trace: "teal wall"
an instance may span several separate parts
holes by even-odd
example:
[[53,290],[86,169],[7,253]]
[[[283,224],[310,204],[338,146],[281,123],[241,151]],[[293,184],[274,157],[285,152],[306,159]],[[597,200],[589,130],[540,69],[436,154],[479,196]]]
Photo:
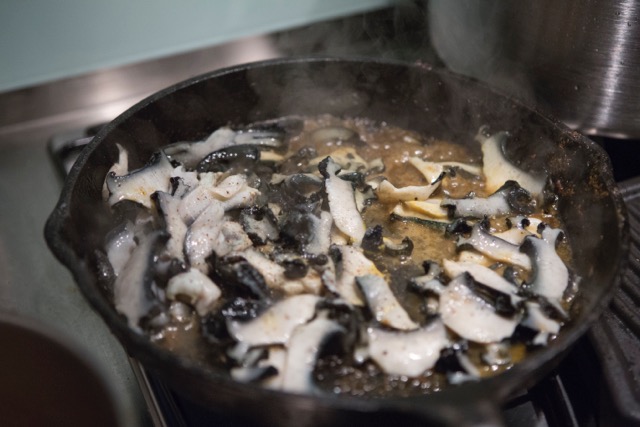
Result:
[[256,35],[377,8],[392,4],[393,0],[185,0],[0,0],[0,92],[71,76],[106,67],[112,67],[213,45],[245,36]]

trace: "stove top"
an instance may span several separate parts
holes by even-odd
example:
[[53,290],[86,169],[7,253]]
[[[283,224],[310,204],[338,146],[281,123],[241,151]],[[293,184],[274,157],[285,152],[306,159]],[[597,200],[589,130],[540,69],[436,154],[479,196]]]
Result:
[[[114,392],[118,397],[125,426],[197,426],[202,425],[235,426],[239,422],[194,404],[145,371],[136,361],[130,361],[108,329],[79,293],[69,274],[53,257],[43,241],[42,230],[47,216],[53,208],[61,188],[61,181],[46,150],[46,141],[53,152],[65,151],[65,156],[55,157],[59,172],[67,169],[85,141],[67,143],[91,136],[97,129],[91,126],[108,120],[147,95],[170,84],[207,71],[243,62],[300,54],[327,54],[358,55],[437,63],[437,57],[429,48],[424,23],[424,10],[415,5],[421,2],[398,2],[406,5],[373,13],[345,18],[271,35],[249,38],[199,51],[147,63],[142,63],[0,95],[0,284],[0,310],[18,312],[54,325],[85,346],[110,380]],[[635,361],[640,360],[640,228],[640,176],[636,163],[640,155],[640,141],[598,140],[611,155],[615,174],[628,205],[632,237],[628,269],[609,309],[555,371],[535,386],[508,402],[502,410],[506,426],[583,426],[640,425],[640,367]]]

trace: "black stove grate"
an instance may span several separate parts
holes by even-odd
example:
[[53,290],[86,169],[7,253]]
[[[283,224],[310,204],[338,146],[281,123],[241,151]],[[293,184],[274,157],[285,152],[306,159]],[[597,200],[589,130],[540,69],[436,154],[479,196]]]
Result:
[[612,301],[610,308],[594,326],[590,332],[591,342],[599,357],[603,379],[603,394],[599,397],[609,404],[601,415],[602,422],[613,422],[601,425],[629,425],[640,426],[640,222],[640,177],[620,184],[628,210],[631,239],[628,266],[623,275],[622,282]]

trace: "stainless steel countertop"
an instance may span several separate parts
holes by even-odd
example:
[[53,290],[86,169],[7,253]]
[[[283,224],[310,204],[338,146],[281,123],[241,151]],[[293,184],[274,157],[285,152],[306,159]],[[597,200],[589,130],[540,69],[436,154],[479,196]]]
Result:
[[[421,28],[422,16],[416,13],[415,4],[404,2],[401,7],[324,23],[263,37],[253,37],[198,51],[163,59],[100,72],[22,90],[0,94],[0,311],[15,313],[46,324],[79,345],[106,379],[117,397],[125,426],[150,425],[152,421],[125,352],[102,321],[83,298],[69,273],[53,256],[46,246],[43,235],[44,225],[57,200],[64,182],[47,153],[47,141],[56,133],[82,128],[109,120],[146,96],[172,83],[215,69],[240,63],[305,53],[352,54],[413,60],[431,60],[431,51],[405,49],[412,44],[423,47],[423,31],[413,31],[411,25]],[[390,28],[396,36],[391,44],[386,37]],[[400,27],[398,16],[411,16]],[[397,49],[393,43],[400,43],[403,49]]]

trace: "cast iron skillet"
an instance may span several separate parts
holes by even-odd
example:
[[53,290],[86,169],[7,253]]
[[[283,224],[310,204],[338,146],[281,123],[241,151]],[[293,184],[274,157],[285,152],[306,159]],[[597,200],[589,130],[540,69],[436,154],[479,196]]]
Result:
[[[471,80],[421,65],[354,59],[316,58],[262,62],[216,71],[172,86],[140,102],[107,125],[86,149],[70,173],[59,202],[48,221],[44,235],[53,253],[70,269],[81,290],[131,355],[191,398],[206,405],[235,414],[239,418],[274,425],[349,425],[357,421],[379,426],[401,422],[405,425],[500,424],[499,407],[510,395],[530,385],[549,372],[604,309],[618,280],[628,243],[624,205],[614,183],[608,158],[596,144],[558,123],[512,101]],[[366,117],[480,149],[473,138],[481,125],[488,125],[492,131],[507,130],[512,134],[507,154],[524,169],[547,171],[560,198],[560,211],[566,223],[566,233],[575,256],[575,269],[581,278],[581,293],[574,306],[573,319],[554,342],[499,376],[450,388],[422,397],[369,399],[340,396],[305,396],[272,391],[231,381],[224,372],[212,372],[152,345],[146,337],[133,332],[110,304],[110,290],[101,283],[94,253],[102,247],[105,233],[112,225],[105,211],[101,195],[105,174],[117,157],[117,142],[130,152],[130,169],[141,167],[156,149],[173,141],[201,140],[221,125],[241,125],[288,115],[314,115],[328,113],[339,116]]]

